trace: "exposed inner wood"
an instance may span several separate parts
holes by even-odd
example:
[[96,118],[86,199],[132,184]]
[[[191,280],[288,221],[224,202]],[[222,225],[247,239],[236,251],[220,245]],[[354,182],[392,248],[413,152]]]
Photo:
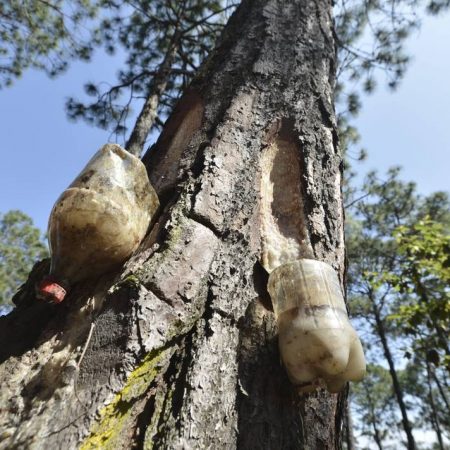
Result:
[[305,221],[301,187],[301,170],[299,158],[299,148],[297,144],[283,137],[277,136],[264,152],[261,161],[261,194],[262,264],[269,273],[282,264],[306,257],[312,253]]
[[150,150],[144,159],[144,163],[149,158],[152,169],[150,176],[150,181],[158,194],[166,189],[171,187],[176,181],[179,167],[183,152],[189,144],[194,134],[201,127],[204,111],[203,103],[199,95],[193,92],[189,92],[182,99],[164,128],[164,130],[154,148]]

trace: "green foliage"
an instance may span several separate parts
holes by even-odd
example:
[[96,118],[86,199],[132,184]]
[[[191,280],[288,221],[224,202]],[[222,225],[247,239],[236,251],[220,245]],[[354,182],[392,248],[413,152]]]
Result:
[[449,249],[449,238],[445,231],[450,222],[448,197],[445,193],[439,192],[423,198],[416,194],[414,183],[405,183],[398,179],[398,169],[391,169],[386,181],[380,181],[375,173],[369,174],[363,187],[364,195],[353,200],[346,228],[348,257],[350,262],[348,275],[350,298],[355,302],[356,312],[368,314],[367,298],[369,294],[375,299],[379,313],[388,310],[385,315],[396,313],[398,318],[403,320],[409,317],[416,325],[426,320],[422,314],[425,308],[433,316],[445,318],[448,313]]
[[10,299],[19,286],[25,281],[32,266],[37,260],[42,259],[48,256],[48,251],[46,246],[43,241],[40,231],[33,224],[32,219],[22,212],[17,210],[12,210],[3,215],[0,213],[0,304],[10,304]]
[[160,129],[163,120],[170,112],[175,102],[192,78],[196,70],[212,48],[229,14],[236,5],[230,2],[223,3],[218,0],[184,0],[177,2],[166,0],[137,0],[129,1],[103,0],[103,7],[108,9],[109,15],[100,22],[96,37],[109,53],[123,52],[126,58],[124,67],[118,71],[117,81],[105,90],[104,83],[90,82],[85,85],[85,93],[94,100],[87,102],[70,98],[66,105],[68,115],[71,120],[82,119],[88,123],[113,132],[117,138],[124,137],[130,126],[130,119],[136,111],[152,90],[154,78],[170,50],[175,48],[175,55],[166,73],[167,85],[159,99],[157,119],[151,130]]
[[90,58],[94,43],[86,30],[91,24],[98,9],[92,0],[5,0],[0,3],[0,87],[12,85],[13,81],[21,76],[24,70],[31,67],[43,70],[52,77],[66,69],[69,59],[78,58],[86,61]]
[[[400,181],[398,169],[391,169],[385,180],[380,180],[376,173],[370,173],[364,183],[361,196],[353,191],[349,199],[348,220],[346,228],[349,263],[348,275],[350,308],[365,336],[366,356],[375,364],[379,364],[380,358],[388,358],[384,345],[387,345],[396,365],[402,367],[409,360],[414,362],[402,370],[395,369],[410,421],[415,412],[420,408],[424,413],[414,426],[430,427],[438,433],[443,431],[445,423],[442,418],[449,410],[443,395],[437,386],[446,384],[447,376],[442,369],[448,354],[449,309],[448,294],[449,268],[449,238],[446,232],[450,223],[448,195],[439,192],[424,198],[416,193],[414,184]],[[427,381],[427,388],[414,386],[409,378],[412,367],[416,378]],[[376,386],[366,385],[367,396],[377,397]],[[374,403],[377,417],[384,413],[382,406]],[[430,406],[430,394],[433,399],[433,410]],[[359,399],[362,409],[368,408]],[[386,344],[380,345],[384,337]]]
[[393,230],[406,221],[414,219],[414,213],[418,201],[413,183],[404,183],[398,179],[399,169],[390,169],[386,181],[379,180],[377,174],[373,172],[368,175],[362,188],[364,195],[353,194],[354,198],[348,198],[350,207],[347,209],[352,219],[347,228],[348,239],[347,248],[350,262],[349,275],[349,286],[352,293],[366,295],[369,289],[378,289],[379,280],[373,275],[392,270],[396,262],[395,241],[392,237]]
[[[426,12],[437,15],[450,7],[450,0],[337,0],[334,5],[335,36],[338,54],[337,81],[335,91],[335,100],[340,136],[340,145],[343,153],[348,158],[358,160],[365,155],[365,149],[357,149],[356,156],[348,153],[358,144],[359,137],[350,120],[359,114],[362,102],[360,97],[364,94],[372,94],[383,81],[393,90],[397,88],[409,65],[410,57],[406,48],[409,37],[420,29],[421,15]],[[352,177],[353,173],[346,173],[347,182]],[[351,185],[347,183],[346,190],[352,191]],[[347,170],[350,165],[347,159]]]
[[443,224],[436,222],[427,217],[410,226],[399,226],[393,233],[397,246],[400,259],[395,272],[383,274],[384,283],[389,283],[402,297],[402,302],[398,305],[397,309],[390,317],[403,332],[414,337],[413,344],[414,350],[423,353],[433,364],[437,365],[441,362],[450,370],[450,359],[448,339],[450,332],[450,235],[446,232]]
[[[410,227],[404,226],[400,226],[394,231],[393,235],[397,243],[399,253],[403,256],[402,265],[402,274],[405,278],[403,281],[410,292],[417,288],[418,278],[424,283],[430,286],[430,290],[437,290],[439,296],[450,283],[450,235],[445,232],[445,228],[443,224],[435,222],[428,216],[427,216]],[[404,283],[398,286],[404,288]],[[396,282],[399,283],[398,277]]]
[[393,89],[398,85],[406,70],[410,59],[405,49],[405,44],[410,34],[419,27],[420,23],[416,10],[421,1],[417,0],[337,0],[334,7],[335,35],[338,52],[338,64],[335,96],[340,134],[345,138],[341,140],[341,147],[345,153],[350,149],[349,144],[356,144],[359,138],[348,141],[346,135],[351,127],[349,119],[356,116],[361,108],[361,93],[371,94],[375,91],[380,74],[385,74],[387,83]]

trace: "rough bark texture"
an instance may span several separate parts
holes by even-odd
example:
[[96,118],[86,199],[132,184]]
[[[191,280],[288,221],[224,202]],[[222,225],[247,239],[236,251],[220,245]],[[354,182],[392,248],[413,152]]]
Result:
[[[326,261],[338,270],[342,281],[344,269],[343,217],[341,194],[341,158],[338,153],[332,99],[335,53],[331,29],[331,4],[326,0],[246,0],[233,15],[218,46],[176,108],[156,146],[143,158],[162,205],[155,224],[136,254],[121,272],[79,285],[61,306],[40,305],[33,296],[33,282],[46,272],[45,263],[37,266],[17,298],[18,308],[0,323],[1,383],[0,448],[157,448],[326,449],[339,448],[344,404],[342,396],[321,391],[300,397],[288,380],[279,359],[276,325],[266,288],[267,274],[262,267],[261,171],[273,169],[262,161],[264,152],[276,138],[297,151],[298,169],[294,198],[302,197],[296,208],[301,214],[309,253],[301,255]],[[293,191],[292,177],[283,177],[283,171],[273,170],[274,192]],[[96,325],[88,342],[92,322]]]

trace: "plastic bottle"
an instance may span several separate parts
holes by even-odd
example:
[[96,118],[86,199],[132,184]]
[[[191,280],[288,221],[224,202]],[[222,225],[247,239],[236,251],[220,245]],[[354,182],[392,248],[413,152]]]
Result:
[[92,278],[119,267],[137,248],[145,235],[152,217],[159,206],[158,196],[149,182],[145,167],[140,160],[116,144],[107,144],[97,152],[78,176],[56,201],[49,219],[48,233],[51,256],[51,267],[49,276],[38,285],[37,294],[39,298],[59,304],[64,298],[70,286],[84,279]]
[[356,333],[349,322],[344,300],[336,271],[327,264],[316,260],[302,259],[278,266],[269,276],[268,288],[272,301],[279,328],[279,345],[281,356],[290,379],[298,388],[300,392],[308,392],[324,384],[330,392],[339,392],[347,381],[360,381],[365,375],[365,361],[362,346]]

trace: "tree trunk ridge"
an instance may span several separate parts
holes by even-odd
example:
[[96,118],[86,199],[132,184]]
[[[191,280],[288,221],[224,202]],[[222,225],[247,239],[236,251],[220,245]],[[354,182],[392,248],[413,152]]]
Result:
[[[300,397],[290,383],[279,361],[276,325],[266,287],[267,274],[261,265],[261,158],[264,150],[282,133],[298,148],[300,193],[309,253],[300,255],[326,261],[344,278],[344,246],[341,183],[342,160],[338,150],[332,95],[335,61],[330,2],[326,0],[245,0],[232,16],[215,51],[204,64],[166,124],[160,138],[143,158],[162,205],[152,230],[122,271],[76,287],[60,308],[35,303],[33,284],[46,269],[38,265],[17,297],[18,309],[0,321],[2,402],[0,448],[146,448],[339,449],[345,398],[322,390]],[[92,321],[96,324],[90,341],[86,343]],[[87,344],[87,350],[82,362],[79,357]]]

